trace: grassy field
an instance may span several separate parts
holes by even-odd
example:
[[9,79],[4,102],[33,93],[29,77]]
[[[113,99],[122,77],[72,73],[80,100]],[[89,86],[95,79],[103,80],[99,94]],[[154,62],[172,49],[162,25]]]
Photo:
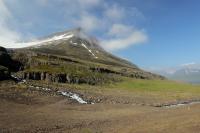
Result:
[[100,85],[96,86],[84,85],[69,85],[63,84],[64,87],[69,88],[70,88],[81,91],[83,94],[86,93],[93,95],[97,97],[104,97],[112,99],[112,101],[118,101],[120,104],[123,101],[134,104],[134,103],[153,104],[171,103],[172,102],[188,100],[200,100],[200,86],[196,85],[168,80],[143,80],[137,79],[125,78],[120,82],[116,82],[118,83]]
[[190,96],[200,96],[200,86],[187,83],[178,82],[169,80],[145,80],[135,79],[131,79],[125,78],[127,79],[122,82],[118,83],[112,86],[111,88],[116,89],[129,91],[130,93],[139,92],[145,94],[160,95],[160,96],[168,98],[176,96],[174,97],[178,98],[186,98]]

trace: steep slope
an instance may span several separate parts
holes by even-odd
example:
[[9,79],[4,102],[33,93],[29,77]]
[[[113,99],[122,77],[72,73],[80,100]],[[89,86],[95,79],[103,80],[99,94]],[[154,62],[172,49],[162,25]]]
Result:
[[23,64],[24,70],[22,75],[24,78],[40,80],[41,79],[49,81],[57,82],[84,83],[94,84],[120,80],[119,76],[123,76],[136,78],[147,79],[159,78],[162,79],[163,77],[144,71],[140,69],[135,65],[127,61],[117,57],[107,52],[102,48],[100,46],[97,40],[93,37],[87,35],[79,29],[75,29],[67,31],[56,33],[40,39],[35,41],[26,43],[29,47],[18,49],[14,49],[11,51],[13,58],[19,60]]
[[97,62],[106,64],[111,65],[116,65],[130,67],[137,67],[127,61],[124,60],[114,56],[104,50],[100,46],[97,40],[93,37],[91,37],[87,35],[80,29],[75,29],[69,31],[61,32],[50,35],[46,37],[33,42],[29,42],[29,43],[25,45],[32,45],[30,44],[34,45],[26,48],[27,49],[29,49],[33,51],[57,55],[70,57]]

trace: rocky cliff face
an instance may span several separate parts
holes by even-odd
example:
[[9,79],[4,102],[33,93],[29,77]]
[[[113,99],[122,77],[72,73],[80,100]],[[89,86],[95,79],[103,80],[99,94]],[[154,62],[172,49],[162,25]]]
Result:
[[[28,80],[39,80],[47,82],[65,83],[76,84],[88,84],[93,85],[100,84],[108,82],[108,77],[106,78],[101,78],[93,76],[89,77],[82,77],[69,74],[63,73],[56,73],[40,72],[24,72],[23,71],[21,79],[22,78]],[[112,81],[116,80],[113,78],[111,79],[112,75],[111,77],[110,75],[109,80],[114,80]]]
[[[94,74],[94,75],[87,76],[83,76],[77,75],[70,73],[61,73],[43,72],[36,72],[32,71],[26,72],[22,72],[21,77],[22,79],[31,80],[39,80],[44,81],[49,83],[52,82],[61,83],[80,84],[88,84],[93,85],[106,83],[110,82],[119,81],[120,79],[115,77],[117,76],[117,75],[129,77],[137,79],[150,79],[155,77],[155,75],[151,73],[141,73],[137,72],[129,74],[126,74],[109,70],[110,69],[100,68],[90,68]],[[103,76],[95,76],[95,73],[100,73],[105,75]],[[164,78],[160,76],[156,77],[161,79]]]

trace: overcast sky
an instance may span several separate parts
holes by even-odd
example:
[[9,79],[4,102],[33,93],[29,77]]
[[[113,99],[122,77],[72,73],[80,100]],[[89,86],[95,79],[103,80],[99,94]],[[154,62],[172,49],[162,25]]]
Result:
[[13,47],[13,43],[19,41],[29,40],[47,35],[56,32],[74,28],[80,27],[89,34],[94,36],[100,41],[102,46],[108,51],[127,59],[144,68],[158,68],[174,66],[192,62],[199,63],[200,61],[200,37],[200,19],[199,14],[200,10],[199,6],[200,2],[199,0],[137,0],[61,0],[0,0],[0,46]]

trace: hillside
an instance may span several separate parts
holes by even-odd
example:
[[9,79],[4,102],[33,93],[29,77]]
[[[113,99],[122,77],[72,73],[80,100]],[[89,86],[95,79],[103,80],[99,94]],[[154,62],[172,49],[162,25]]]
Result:
[[17,49],[11,49],[10,53],[13,59],[22,63],[22,71],[18,72],[17,75],[22,78],[34,80],[43,80],[46,82],[73,83],[77,83],[96,84],[108,83],[122,80],[121,79],[121,76],[134,78],[139,79],[164,79],[163,77],[144,71],[140,69],[135,65],[125,60],[115,56],[107,52],[100,46],[98,41],[93,37],[87,35],[80,29],[76,29],[67,31],[56,33],[31,42],[23,43],[22,44],[31,46],[23,48]]

